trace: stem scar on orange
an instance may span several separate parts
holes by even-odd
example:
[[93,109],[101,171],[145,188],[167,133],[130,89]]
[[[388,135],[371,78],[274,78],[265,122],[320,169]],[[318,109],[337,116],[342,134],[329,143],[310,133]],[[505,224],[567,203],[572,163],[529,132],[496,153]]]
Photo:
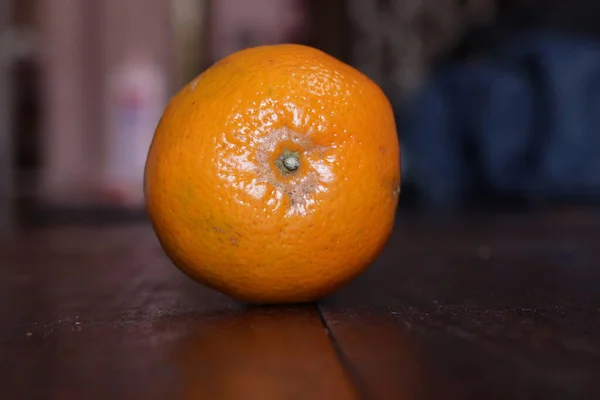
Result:
[[171,99],[156,129],[145,167],[145,196],[148,215],[162,247],[177,267],[196,281],[243,301],[254,303],[293,303],[313,301],[335,290],[365,270],[379,254],[391,234],[400,190],[400,154],[395,122],[390,103],[380,88],[359,71],[316,49],[301,45],[286,44],[254,47],[237,52],[219,61],[192,81]]

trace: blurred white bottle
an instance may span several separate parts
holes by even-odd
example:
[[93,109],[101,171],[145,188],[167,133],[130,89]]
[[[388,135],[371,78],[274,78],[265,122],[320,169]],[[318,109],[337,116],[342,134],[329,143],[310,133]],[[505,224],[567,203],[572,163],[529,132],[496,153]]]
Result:
[[155,129],[159,121],[167,101],[167,87],[165,71],[160,65],[145,57],[134,56],[114,69],[108,80],[108,128],[104,176],[104,192],[109,201],[117,205],[138,207],[143,205],[143,179],[145,162]]

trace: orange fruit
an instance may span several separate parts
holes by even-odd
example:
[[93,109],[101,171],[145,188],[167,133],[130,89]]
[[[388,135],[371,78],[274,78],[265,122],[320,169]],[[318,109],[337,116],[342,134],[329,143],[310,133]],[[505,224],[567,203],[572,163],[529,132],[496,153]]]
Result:
[[400,156],[394,116],[389,101],[377,85],[358,71],[321,51],[307,46],[286,44],[262,46],[242,50],[224,58],[198,76],[171,99],[157,127],[148,155],[145,172],[145,196],[148,215],[162,247],[178,268],[201,283],[243,301],[254,303],[293,303],[313,301],[333,291],[365,270],[379,254],[392,231],[400,188]]

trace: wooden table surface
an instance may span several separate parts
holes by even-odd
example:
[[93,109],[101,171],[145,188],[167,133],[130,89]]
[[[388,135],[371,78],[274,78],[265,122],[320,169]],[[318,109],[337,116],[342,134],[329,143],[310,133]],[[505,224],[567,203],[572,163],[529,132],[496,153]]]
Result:
[[278,307],[250,307],[196,284],[175,269],[163,254],[148,224],[122,226],[46,228],[25,233],[0,251],[0,391],[2,399],[474,399],[600,399],[600,214],[578,214],[503,215],[439,221],[400,217],[386,250],[369,271],[318,304]]

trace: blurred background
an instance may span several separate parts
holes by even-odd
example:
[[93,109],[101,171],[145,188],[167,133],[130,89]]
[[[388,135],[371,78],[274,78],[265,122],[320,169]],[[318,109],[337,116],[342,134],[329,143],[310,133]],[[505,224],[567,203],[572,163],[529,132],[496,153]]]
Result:
[[0,0],[0,232],[10,233],[22,227],[50,222],[122,219],[143,216],[142,179],[146,153],[155,126],[170,96],[218,59],[245,47],[271,43],[294,42],[315,46],[356,67],[381,85],[394,105],[402,145],[403,183],[400,212],[467,211],[512,208],[529,210],[550,207],[588,207],[600,204],[600,1],[516,0],[107,0]]

